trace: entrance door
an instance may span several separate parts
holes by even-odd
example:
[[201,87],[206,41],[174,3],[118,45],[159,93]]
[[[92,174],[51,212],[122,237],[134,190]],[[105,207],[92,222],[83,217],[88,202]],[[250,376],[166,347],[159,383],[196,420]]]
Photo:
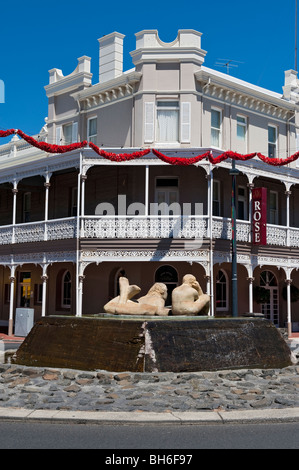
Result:
[[273,322],[275,326],[279,326],[279,308],[278,289],[276,276],[270,271],[263,271],[260,276],[260,286],[265,288],[265,289],[269,290],[270,295],[269,302],[261,304],[261,309],[266,318]]
[[29,272],[21,272],[19,276],[19,288],[18,303],[19,307],[24,307],[29,308],[30,306],[31,290],[31,273]]

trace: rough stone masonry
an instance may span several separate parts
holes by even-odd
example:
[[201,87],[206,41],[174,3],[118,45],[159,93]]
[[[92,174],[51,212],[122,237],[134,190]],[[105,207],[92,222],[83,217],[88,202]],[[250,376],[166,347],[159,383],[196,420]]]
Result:
[[172,372],[160,373],[134,373],[130,372],[114,373],[100,370],[92,372],[68,369],[39,368],[9,364],[0,364],[0,407],[19,407],[31,409],[110,411],[150,411],[161,412],[177,410],[187,411],[223,410],[228,411],[232,410],[299,407],[299,364],[281,369],[247,369],[210,372],[176,373]]

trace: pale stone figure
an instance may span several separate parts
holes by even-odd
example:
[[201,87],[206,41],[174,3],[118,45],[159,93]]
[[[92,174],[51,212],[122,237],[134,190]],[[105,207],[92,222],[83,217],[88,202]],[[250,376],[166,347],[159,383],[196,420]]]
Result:
[[167,297],[167,288],[165,284],[161,283],[155,283],[145,296],[141,297],[135,301],[130,300],[142,290],[137,285],[129,285],[128,279],[124,277],[119,278],[120,295],[108,302],[104,307],[104,311],[107,313],[119,315],[153,315],[165,316],[169,314],[169,309],[165,308],[165,301]]
[[210,299],[209,295],[204,294],[194,275],[188,274],[183,277],[183,281],[182,285],[174,289],[172,293],[172,315],[186,315],[190,316],[203,315],[207,315],[208,311],[209,311]]

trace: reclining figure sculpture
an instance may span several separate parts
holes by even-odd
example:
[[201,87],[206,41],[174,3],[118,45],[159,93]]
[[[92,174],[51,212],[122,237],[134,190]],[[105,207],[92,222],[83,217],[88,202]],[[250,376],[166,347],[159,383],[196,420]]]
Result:
[[146,295],[135,301],[130,300],[142,290],[137,285],[129,285],[128,279],[124,277],[120,277],[119,280],[120,295],[108,302],[104,307],[105,312],[107,313],[119,315],[150,315],[167,316],[169,312],[169,308],[165,308],[165,301],[167,297],[167,288],[165,284],[161,283],[155,283],[150,289]]
[[183,277],[182,285],[175,288],[172,293],[172,315],[187,315],[185,316],[207,315],[209,310],[210,304],[210,295],[204,294],[198,282],[194,275],[188,274]]
[[[151,287],[146,295],[134,301],[130,300],[141,291],[140,287],[134,285],[130,285],[127,277],[120,277],[119,281],[120,295],[109,301],[103,308],[106,313],[117,315],[152,315],[165,316],[169,315],[170,309],[165,307],[165,301],[167,297],[167,286],[163,283],[157,282]],[[174,289],[172,293],[172,315],[194,316],[199,315],[207,315],[210,304],[210,299],[209,295],[204,294],[194,275],[188,274],[183,277],[183,284]]]

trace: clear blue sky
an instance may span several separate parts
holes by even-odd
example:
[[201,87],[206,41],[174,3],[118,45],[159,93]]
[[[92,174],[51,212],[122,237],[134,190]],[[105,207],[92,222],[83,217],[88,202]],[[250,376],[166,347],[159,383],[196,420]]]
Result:
[[[44,88],[48,83],[48,71],[52,68],[62,69],[63,74],[67,75],[75,69],[78,57],[85,55],[92,57],[93,84],[98,82],[99,53],[97,39],[116,30],[125,35],[124,44],[124,71],[132,67],[130,52],[134,50],[136,45],[135,33],[145,29],[157,29],[161,40],[168,42],[175,40],[179,29],[194,29],[203,33],[202,40],[202,48],[207,51],[205,66],[225,72],[223,68],[214,66],[219,59],[232,59],[241,63],[229,73],[239,78],[280,93],[284,82],[284,71],[295,67],[295,0],[251,0],[247,2],[224,0],[151,0],[147,2],[118,0],[110,1],[52,0],[46,3],[34,0],[20,1],[1,2],[0,13],[1,17],[0,40],[1,53],[0,58],[0,78],[5,82],[5,103],[0,103],[0,129],[18,128],[30,135],[38,133],[44,124],[44,119],[47,115],[47,101]],[[0,145],[8,140],[1,139]]]

